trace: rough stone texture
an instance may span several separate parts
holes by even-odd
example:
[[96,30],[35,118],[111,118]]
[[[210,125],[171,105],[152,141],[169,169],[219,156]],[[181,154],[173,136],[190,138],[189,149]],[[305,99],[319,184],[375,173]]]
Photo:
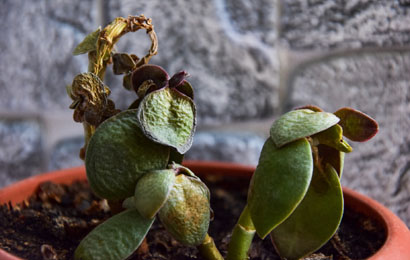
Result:
[[281,25],[281,39],[284,44],[288,45],[293,49],[320,49],[336,47],[348,47],[358,48],[366,46],[395,46],[410,45],[410,5],[408,1],[404,0],[397,1],[371,0],[353,0],[349,1],[331,0],[314,0],[310,1],[302,0],[282,0]]
[[218,132],[207,131],[203,132],[198,132],[195,136],[193,145],[184,158],[187,160],[210,160],[219,161],[234,162],[246,165],[257,165],[260,153],[262,149],[265,139],[252,133],[236,132]]
[[34,174],[40,173],[43,165],[42,140],[41,134],[42,130],[39,122],[32,120],[14,120],[0,119],[0,187],[5,186]]
[[386,205],[395,212],[410,225],[410,101],[410,52],[394,52],[390,53],[365,53],[335,58],[312,64],[303,69],[295,76],[293,84],[293,94],[291,98],[291,106],[298,106],[309,103],[318,105],[328,111],[335,111],[339,108],[345,106],[356,108],[370,115],[378,121],[380,130],[375,138],[366,143],[351,143],[355,150],[352,154],[346,155],[346,164],[344,176],[344,184],[367,194]]
[[74,167],[84,165],[84,163],[79,157],[79,150],[83,147],[84,143],[84,138],[82,136],[69,138],[62,140],[55,145],[52,150],[51,155],[49,162],[48,168],[50,171],[55,170]]
[[[172,74],[181,70],[186,70],[191,76],[189,80],[196,90],[196,101],[198,105],[199,124],[208,123],[213,124],[252,118],[262,118],[272,114],[277,105],[278,67],[277,60],[277,53],[274,45],[275,35],[275,9],[273,4],[269,4],[269,8],[265,8],[264,1],[186,1],[182,0],[162,1],[110,1],[109,12],[110,21],[118,16],[126,17],[130,14],[137,15],[142,13],[153,19],[153,23],[159,39],[159,54],[152,59],[151,63],[159,64]],[[137,33],[120,40],[119,50],[139,51],[136,55],[143,55],[150,44],[145,33]],[[119,94],[119,87],[113,88],[113,99],[130,102],[135,94]],[[121,85],[121,80],[109,80],[109,85]]]
[[0,30],[3,34],[0,38],[0,109],[15,111],[27,111],[53,109],[60,108],[66,110],[70,102],[65,91],[65,86],[71,83],[74,76],[87,69],[86,56],[78,57],[73,57],[71,53],[74,48],[88,32],[95,28],[94,22],[96,14],[94,0],[77,1],[61,0],[57,1],[51,0],[35,1],[13,0],[0,1]]

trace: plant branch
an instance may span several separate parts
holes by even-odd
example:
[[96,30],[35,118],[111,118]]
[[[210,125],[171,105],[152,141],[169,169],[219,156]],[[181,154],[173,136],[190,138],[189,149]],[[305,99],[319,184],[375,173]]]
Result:
[[223,260],[223,258],[216,246],[213,239],[207,233],[206,236],[204,240],[201,245],[198,246],[198,249],[200,253],[205,259],[212,260]]
[[256,231],[249,212],[248,206],[246,205],[237,223],[234,228],[230,242],[228,248],[227,260],[244,260],[248,259],[248,252],[252,242],[254,236]]

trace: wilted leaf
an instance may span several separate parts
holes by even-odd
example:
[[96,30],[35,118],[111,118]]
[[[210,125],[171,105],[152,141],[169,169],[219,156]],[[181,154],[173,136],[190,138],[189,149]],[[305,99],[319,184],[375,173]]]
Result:
[[351,146],[343,139],[343,131],[341,126],[337,124],[329,128],[312,136],[312,138],[320,144],[323,144],[336,149],[342,152],[348,153],[352,151],[353,150]]
[[127,210],[112,217],[92,230],[81,242],[77,248],[74,256],[76,260],[94,260],[101,259],[112,260],[125,259],[133,253],[139,246],[148,232],[154,220],[143,218],[135,208],[130,210]]
[[376,121],[367,115],[359,111],[355,110],[351,108],[342,108],[334,113],[340,120],[339,124],[343,127],[343,135],[350,139],[350,140],[360,142],[364,142],[372,138],[378,131],[378,125]]
[[188,75],[188,73],[184,71],[181,71],[173,75],[169,81],[169,86],[170,88],[174,88],[178,86],[183,82]]
[[197,177],[190,177],[183,174],[176,175],[175,183],[173,187],[166,203],[159,211],[159,217],[164,226],[173,236],[177,240],[183,244],[189,246],[195,246],[202,243],[208,231],[210,216],[209,191],[206,186]]
[[158,169],[164,169],[167,165],[169,157],[169,147],[164,146],[153,142],[145,137],[139,126],[136,114],[136,110],[126,110],[107,120],[99,126],[90,141],[87,150],[85,162],[88,179],[93,190],[96,194],[104,198],[111,199],[123,199],[134,195],[136,185],[138,180],[145,172]]
[[112,55],[113,61],[113,70],[114,74],[118,75],[132,71],[135,68],[136,64],[133,58],[129,54],[125,53],[116,53]]
[[281,257],[291,260],[298,259],[315,251],[327,242],[333,235],[336,231],[340,223],[343,213],[343,197],[342,190],[337,173],[330,165],[327,165],[326,172],[320,172],[315,169],[309,189],[303,200],[292,214],[281,224],[272,231],[271,236],[276,249]]
[[189,97],[193,100],[194,98],[194,91],[192,86],[188,81],[184,80],[183,82],[176,87],[177,90],[185,95]]
[[302,200],[306,193],[310,183],[313,169],[313,163],[311,149],[309,142],[304,138],[293,142],[281,148],[277,148],[269,138],[265,143],[256,170],[252,178],[248,198],[248,205],[254,225],[259,236],[263,238],[288,217]]
[[78,55],[83,54],[96,50],[98,38],[101,30],[101,28],[98,28],[97,30],[87,35],[81,43],[77,45],[73,52],[73,55]]
[[129,74],[124,75],[123,80],[123,87],[128,90],[132,90],[132,73],[127,73]]
[[98,76],[92,73],[83,73],[76,76],[74,79],[70,89],[71,97],[74,101],[70,107],[75,108],[74,119],[78,122],[86,122],[92,125],[97,126],[107,118],[119,112],[112,101],[108,99],[111,90],[104,84]]
[[142,128],[147,137],[156,142],[176,148],[179,153],[183,154],[189,149],[192,144],[192,138],[195,130],[196,122],[196,115],[195,106],[192,100],[184,95],[173,89],[167,87],[153,92],[147,95],[139,106],[138,113],[138,117]]
[[167,73],[164,69],[159,66],[155,65],[146,64],[139,67],[133,72],[132,77],[132,81],[133,87],[136,93],[138,93],[138,89],[143,83],[144,82],[148,80],[152,80],[157,86],[158,89],[164,87],[168,82],[169,77]]
[[295,140],[315,134],[324,130],[336,124],[339,120],[336,116],[330,113],[322,112],[315,112],[309,109],[301,109],[297,110],[291,111],[283,115],[277,120],[273,124],[270,130],[270,135],[276,146],[280,147]]
[[135,204],[137,209],[142,216],[148,218],[153,218],[164,204],[167,200],[175,181],[175,174],[174,170],[170,169],[166,169],[162,170],[159,170],[148,172],[141,177],[138,182],[136,186],[135,193]]

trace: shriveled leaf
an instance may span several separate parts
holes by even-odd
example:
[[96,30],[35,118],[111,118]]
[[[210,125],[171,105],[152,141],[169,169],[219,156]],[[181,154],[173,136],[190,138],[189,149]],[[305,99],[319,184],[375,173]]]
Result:
[[170,88],[174,88],[178,86],[184,81],[185,81],[185,78],[188,77],[188,73],[184,71],[181,71],[173,75],[169,81],[169,86]]
[[138,182],[136,186],[135,193],[135,204],[137,209],[142,216],[148,218],[153,218],[164,204],[167,200],[175,181],[175,174],[174,170],[170,169],[166,169],[162,170],[159,170],[148,172],[141,177]]
[[146,64],[139,67],[133,72],[132,77],[132,82],[134,90],[138,93],[138,90],[142,83],[148,80],[151,80],[156,84],[158,88],[162,88],[163,87],[167,84],[169,77],[167,73],[164,69],[159,66],[155,65]]
[[98,226],[85,237],[75,251],[75,260],[94,260],[101,259],[112,260],[125,259],[133,253],[139,246],[145,237],[151,226],[154,220],[143,218],[136,209],[131,209],[117,214]]
[[357,110],[350,108],[342,108],[334,113],[340,120],[339,124],[343,127],[343,135],[350,139],[350,140],[360,142],[364,142],[370,139],[377,134],[378,130],[378,125],[376,121],[369,116]]
[[138,117],[145,135],[155,142],[176,148],[179,153],[183,154],[192,146],[192,138],[195,130],[196,122],[196,114],[195,105],[191,99],[175,90],[167,87],[153,92],[147,95],[139,106],[138,113]]
[[125,53],[116,53],[112,55],[113,63],[113,70],[114,74],[118,75],[132,71],[135,68],[136,64],[136,63],[133,58],[129,54]]
[[176,87],[177,90],[185,95],[189,97],[193,100],[194,98],[194,91],[192,86],[188,81],[184,80],[183,82]]
[[337,124],[329,128],[312,136],[313,140],[314,140],[320,144],[323,144],[336,149],[342,152],[348,153],[352,151],[353,150],[351,146],[343,139],[343,131],[341,126]]
[[276,249],[281,257],[291,260],[301,258],[317,250],[329,240],[336,231],[340,223],[343,213],[343,197],[342,190],[337,173],[330,165],[327,165],[325,172],[320,172],[315,169],[309,189],[303,200],[292,214],[285,221],[272,231],[271,237]]
[[164,206],[159,210],[159,218],[168,232],[172,234],[174,238],[183,244],[189,246],[195,246],[202,243],[207,233],[209,225],[210,217],[209,191],[206,186],[197,177],[191,177],[181,174],[176,176],[175,182],[168,199]]
[[87,35],[81,43],[77,45],[73,52],[73,55],[78,55],[83,54],[96,50],[98,38],[101,31],[101,28],[98,28],[97,30]]
[[273,124],[270,130],[270,135],[276,146],[280,147],[295,140],[315,134],[324,130],[336,124],[339,120],[336,116],[330,113],[322,112],[315,112],[309,109],[301,109],[297,110],[291,111],[283,115],[277,120]]
[[342,175],[344,166],[344,161],[345,153],[328,146],[319,144],[317,147],[321,164],[323,165],[323,167],[327,164],[329,164],[335,169],[341,179]]
[[309,142],[304,138],[293,142],[281,148],[277,148],[270,138],[265,143],[261,153],[258,165],[252,179],[248,196],[248,205],[253,223],[256,229],[257,234],[262,238],[269,234],[274,228],[285,220],[293,211],[302,200],[306,193],[311,179],[313,168],[312,154]]
[[123,81],[123,87],[128,90],[132,90],[132,75],[133,74],[129,73],[125,75],[124,74]]
[[111,199],[123,199],[134,195],[135,188],[137,181],[145,172],[158,169],[162,169],[166,167],[169,157],[169,147],[164,146],[153,142],[146,137],[141,130],[136,115],[136,110],[128,110],[120,113],[115,116],[110,118],[100,125],[91,139],[88,146],[85,161],[87,176],[90,183],[91,187],[96,194],[104,198]]

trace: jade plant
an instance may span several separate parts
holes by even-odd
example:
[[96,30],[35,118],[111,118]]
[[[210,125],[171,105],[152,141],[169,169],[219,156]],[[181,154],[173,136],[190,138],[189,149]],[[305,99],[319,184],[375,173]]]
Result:
[[[170,77],[162,67],[149,64],[150,58],[157,54],[158,42],[151,20],[142,15],[125,18],[117,18],[103,29],[99,28],[87,36],[74,51],[75,55],[88,54],[89,62],[88,72],[77,75],[66,91],[74,103],[69,107],[74,109],[74,120],[84,125],[85,143],[79,154],[85,162],[87,178],[94,193],[107,200],[115,214],[90,232],[81,242],[75,252],[75,259],[126,259],[145,241],[145,237],[156,217],[160,220],[165,228],[177,241],[187,246],[197,246],[204,259],[224,259],[213,240],[207,233],[212,214],[210,203],[210,193],[206,185],[189,169],[182,166],[183,156],[191,146],[196,125],[196,111],[193,88],[187,80],[188,75],[184,70]],[[308,106],[286,113],[274,122],[260,156],[259,162],[250,184],[247,203],[233,230],[226,257],[230,259],[247,259],[250,245],[255,234],[263,238],[270,236],[278,253],[285,259],[298,259],[313,252],[329,240],[337,230],[343,214],[343,196],[340,181],[343,169],[344,154],[353,151],[343,136],[353,141],[366,141],[376,134],[378,127],[376,122],[365,114],[350,108],[343,108],[333,113],[328,113],[315,106]],[[152,41],[148,54],[141,58],[134,54],[120,53],[113,48],[121,36],[144,28]],[[114,74],[123,76],[123,85],[136,99],[122,112],[109,97],[110,89],[103,81],[107,67],[111,63]]]

